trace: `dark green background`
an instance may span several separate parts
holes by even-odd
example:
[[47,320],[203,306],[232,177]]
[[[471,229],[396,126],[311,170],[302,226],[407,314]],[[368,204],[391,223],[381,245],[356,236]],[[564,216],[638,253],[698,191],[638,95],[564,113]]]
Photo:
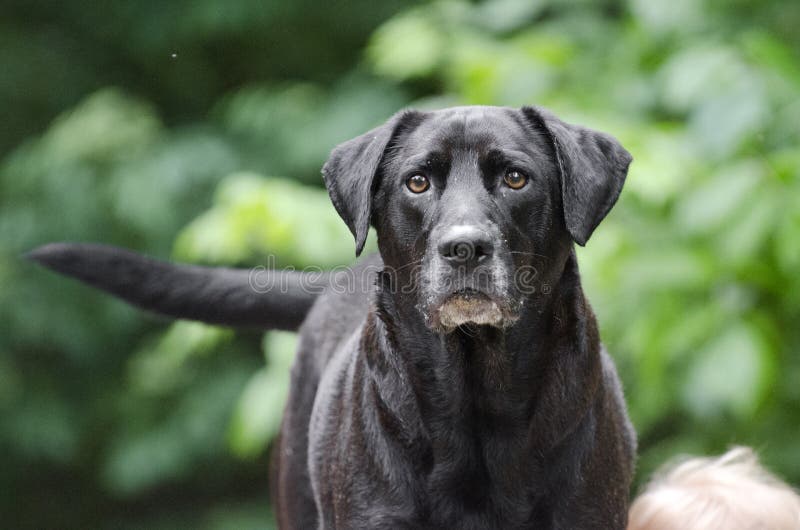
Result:
[[800,82],[800,2],[787,1],[643,0],[616,2],[521,0],[408,2],[239,0],[67,2],[6,0],[0,8],[0,491],[0,526],[7,528],[270,528],[266,455],[280,418],[294,338],[290,333],[238,333],[191,323],[161,321],[24,262],[19,254],[43,242],[58,240],[96,241],[126,246],[161,257],[209,264],[331,266],[351,262],[354,244],[323,191],[318,171],[332,146],[373,126],[406,105],[433,108],[455,104],[546,105],[564,118],[615,134],[636,157],[622,199],[580,255],[585,287],[598,315],[605,343],[617,360],[641,443],[640,479],[676,453],[717,453],[734,443],[753,445],[770,468],[796,484],[800,479]]

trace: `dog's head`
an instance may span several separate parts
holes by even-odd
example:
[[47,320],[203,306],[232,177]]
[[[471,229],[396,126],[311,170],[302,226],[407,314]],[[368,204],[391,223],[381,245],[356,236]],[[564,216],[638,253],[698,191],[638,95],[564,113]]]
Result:
[[356,254],[362,251],[371,223],[377,230],[379,247],[388,272],[395,277],[392,287],[410,292],[430,327],[447,332],[463,324],[506,327],[514,323],[530,293],[537,291],[556,259],[573,242],[583,245],[617,200],[632,157],[613,137],[563,122],[541,108],[461,107],[432,112],[405,111],[398,114],[381,126],[334,149],[322,172],[334,205],[356,238]]

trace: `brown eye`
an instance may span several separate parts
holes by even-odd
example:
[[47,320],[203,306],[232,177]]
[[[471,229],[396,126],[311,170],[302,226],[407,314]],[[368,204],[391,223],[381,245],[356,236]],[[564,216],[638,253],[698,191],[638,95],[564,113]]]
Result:
[[430,185],[429,180],[423,175],[419,174],[415,174],[409,178],[406,182],[406,184],[409,190],[414,193],[420,193],[424,192],[428,190]]
[[522,173],[518,171],[512,170],[505,173],[504,180],[507,186],[515,190],[521,189],[527,182],[527,177]]

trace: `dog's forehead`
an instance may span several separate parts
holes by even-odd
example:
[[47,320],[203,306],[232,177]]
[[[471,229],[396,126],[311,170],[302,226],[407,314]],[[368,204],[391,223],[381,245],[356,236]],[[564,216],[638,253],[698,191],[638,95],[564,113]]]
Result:
[[406,148],[411,152],[426,151],[437,151],[452,152],[456,150],[464,150],[478,152],[506,148],[522,149],[531,143],[529,131],[520,112],[515,109],[499,107],[476,107],[458,107],[431,112],[409,136],[405,143]]

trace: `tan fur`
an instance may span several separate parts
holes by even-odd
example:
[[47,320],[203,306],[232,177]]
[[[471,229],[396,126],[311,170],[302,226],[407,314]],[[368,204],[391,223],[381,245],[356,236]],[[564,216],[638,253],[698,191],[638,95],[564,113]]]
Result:
[[502,312],[496,303],[484,297],[464,296],[456,296],[446,301],[439,309],[439,319],[443,327],[452,329],[465,324],[484,325],[489,325],[497,327],[501,327],[503,323],[503,316]]
[[757,457],[750,448],[738,447],[717,458],[693,458],[660,471],[646,489],[631,506],[627,530],[800,530],[800,496],[788,486],[759,465]]

